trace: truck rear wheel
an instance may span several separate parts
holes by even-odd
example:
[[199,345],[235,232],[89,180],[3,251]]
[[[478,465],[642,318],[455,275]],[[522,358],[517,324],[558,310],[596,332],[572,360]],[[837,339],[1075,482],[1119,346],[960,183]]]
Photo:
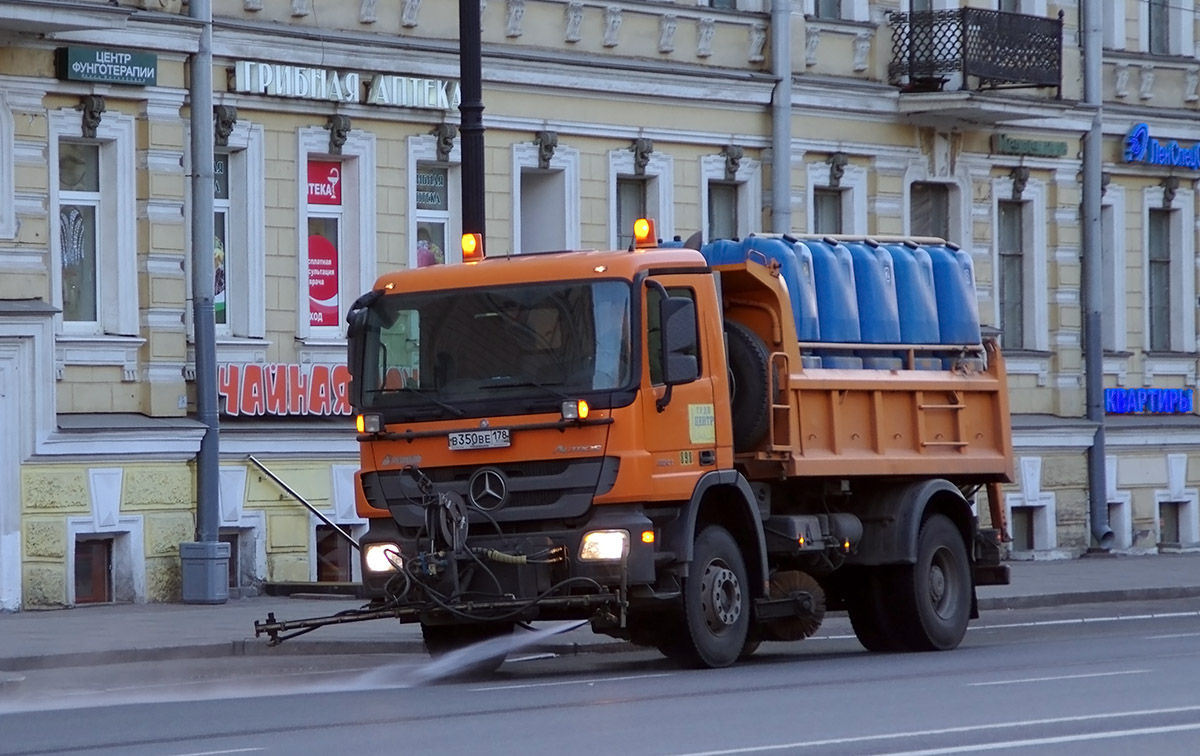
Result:
[[872,568],[858,568],[855,578],[846,582],[845,604],[852,628],[858,640],[868,651],[881,653],[901,650],[901,646],[888,611],[885,588],[889,574],[883,571],[889,568],[876,567]]
[[[455,625],[433,625],[421,623],[422,635],[427,652],[431,657],[436,659],[463,648],[491,639],[511,635],[514,625],[510,623],[467,624]],[[466,665],[463,672],[467,674],[485,674],[496,671],[505,660],[506,653],[487,655]]]
[[728,531],[718,526],[708,526],[700,533],[695,542],[692,563],[684,583],[681,617],[682,631],[671,634],[660,648],[668,657],[686,666],[705,668],[725,667],[735,662],[746,650],[750,620],[750,595],[746,569],[739,547]]
[[965,636],[971,608],[972,589],[970,565],[963,537],[951,520],[944,515],[934,514],[924,522],[919,533],[916,563],[896,570],[894,615],[898,625],[898,635],[907,651],[949,650],[958,646]]
[[726,321],[725,326],[728,356],[728,370],[734,449],[740,451],[752,449],[758,445],[768,428],[768,416],[771,399],[766,383],[769,365],[769,354],[763,341],[749,328],[735,321]]

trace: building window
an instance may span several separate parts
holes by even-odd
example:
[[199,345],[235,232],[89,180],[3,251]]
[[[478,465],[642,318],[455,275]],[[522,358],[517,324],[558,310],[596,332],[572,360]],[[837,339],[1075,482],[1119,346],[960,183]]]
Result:
[[1151,208],[1148,217],[1148,271],[1149,351],[1170,351],[1172,347],[1171,330],[1171,210]]
[[[609,183],[608,187],[609,211],[608,244],[613,249],[627,249],[632,242],[632,224],[639,217],[653,218],[656,222],[656,234],[661,239],[670,239],[674,233],[674,162],[671,156],[660,151],[652,151],[647,154],[647,163],[638,170],[634,163],[634,154],[627,148],[609,151]],[[707,181],[700,181],[701,194],[707,191]],[[706,215],[708,205],[704,201],[701,206]],[[702,218],[701,230],[706,227],[706,219]]]
[[[1103,319],[1103,349],[1107,351],[1123,351],[1125,347],[1125,287],[1126,277],[1123,240],[1124,228],[1117,225],[1118,212],[1114,204],[1104,204],[1101,209],[1101,249],[1104,284],[1103,289],[1107,310]],[[1114,190],[1111,186],[1107,194],[1113,194]]]
[[227,333],[229,324],[228,315],[229,296],[227,287],[229,275],[227,260],[229,245],[232,240],[230,233],[231,204],[230,199],[230,158],[228,154],[219,153],[214,156],[214,302],[214,315],[218,333]]
[[308,306],[310,328],[338,327],[342,308],[339,283],[342,267],[342,226],[343,208],[341,187],[342,163],[338,161],[310,160],[307,167],[308,179],[308,202],[306,212],[308,227]]
[[818,188],[814,190],[813,205],[813,232],[819,234],[831,234],[835,235],[843,233],[843,191],[836,189]]
[[1182,543],[1181,526],[1180,528],[1181,514],[1186,506],[1186,502],[1164,501],[1158,503],[1159,515],[1159,548],[1179,548]]
[[112,551],[112,538],[80,538],[75,541],[74,570],[75,604],[109,603],[113,602]]
[[299,129],[299,163],[302,167],[298,201],[303,216],[299,225],[298,286],[298,333],[302,339],[314,339],[313,348],[328,348],[330,357],[341,348],[336,344],[344,335],[345,320],[341,316],[346,306],[372,285],[377,274],[376,255],[376,220],[375,135],[355,129],[350,131],[339,155],[328,154],[329,132],[319,126]]
[[318,525],[316,528],[317,582],[352,582],[352,570],[351,547],[348,541],[334,528],[328,525]]
[[719,9],[736,10],[737,8],[737,0],[709,0],[707,4],[713,8]]
[[1149,53],[1166,55],[1171,53],[1170,38],[1170,0],[1146,0],[1148,4],[1148,21],[1147,32]]
[[98,244],[101,237],[100,148],[98,144],[63,140],[59,146],[59,207],[58,211],[62,273],[62,308],[64,321],[91,324],[99,331],[99,303],[103,295],[98,274]]
[[710,181],[708,185],[708,240],[725,239],[739,238],[738,187],[737,183]]
[[620,177],[617,181],[617,229],[618,249],[625,249],[633,244],[633,225],[634,221],[647,215],[647,180],[642,178]]
[[950,240],[950,193],[948,184],[917,182],[910,186],[910,233],[914,236],[928,236]]
[[416,182],[417,186],[416,209],[417,240],[416,247],[416,268],[446,263],[447,242],[451,240],[447,232],[450,220],[449,205],[449,169],[438,164],[421,162],[417,164]]
[[[50,112],[49,164],[55,167],[50,173],[51,244],[54,305],[61,309],[61,331],[77,341],[98,335],[137,335],[139,331],[134,133],[134,117],[118,113],[107,113],[97,127],[95,140],[79,140],[79,113],[72,108]],[[125,346],[101,339],[89,353],[88,364],[128,364]]]
[[842,19],[842,0],[815,0],[815,17],[821,19]]
[[1021,0],[999,0],[997,9],[1002,12],[1007,13],[1021,13]]
[[521,142],[513,145],[513,253],[576,249],[581,246],[580,158],[578,150],[556,143],[548,158],[537,142]]
[[1000,263],[998,288],[1000,299],[1000,317],[1001,345],[1007,348],[1019,349],[1025,346],[1024,320],[1024,266],[1025,262],[1024,247],[1024,210],[1022,202],[1002,201],[998,203],[999,223],[997,243]]

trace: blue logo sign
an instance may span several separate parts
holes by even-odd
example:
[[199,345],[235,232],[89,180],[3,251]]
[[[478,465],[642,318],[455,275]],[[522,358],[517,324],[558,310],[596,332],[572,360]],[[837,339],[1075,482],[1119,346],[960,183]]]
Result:
[[1129,389],[1115,388],[1105,390],[1105,412],[1111,414],[1187,414],[1193,412],[1193,389]]
[[1164,144],[1155,139],[1150,138],[1147,123],[1137,123],[1125,137],[1123,156],[1125,162],[1167,166],[1200,170],[1200,144],[1184,147],[1174,140]]

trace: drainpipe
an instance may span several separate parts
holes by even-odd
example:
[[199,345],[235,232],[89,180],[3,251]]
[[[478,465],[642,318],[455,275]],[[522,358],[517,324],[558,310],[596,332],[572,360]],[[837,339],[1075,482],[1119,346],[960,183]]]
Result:
[[228,600],[228,572],[229,544],[219,542],[219,427],[214,308],[213,203],[214,193],[214,140],[213,109],[212,0],[190,0],[189,15],[203,24],[197,52],[191,56],[189,90],[191,141],[191,217],[193,313],[196,380],[197,419],[205,426],[196,464],[196,542],[181,544],[181,596],[184,603],[217,604]]
[[792,103],[791,0],[772,0],[771,21],[771,47],[772,69],[777,81],[772,104],[772,124],[771,143],[773,159],[771,193],[772,212],[771,229],[774,233],[791,233],[791,135]]
[[1102,315],[1104,306],[1101,225],[1102,165],[1102,39],[1103,27],[1102,0],[1083,0],[1081,6],[1084,102],[1093,112],[1091,125],[1083,140],[1082,252],[1085,313],[1084,330],[1087,417],[1096,427],[1093,443],[1088,454],[1089,512],[1091,534],[1096,546],[1103,551],[1111,548],[1114,536],[1109,524],[1106,478],[1106,454],[1103,373]]

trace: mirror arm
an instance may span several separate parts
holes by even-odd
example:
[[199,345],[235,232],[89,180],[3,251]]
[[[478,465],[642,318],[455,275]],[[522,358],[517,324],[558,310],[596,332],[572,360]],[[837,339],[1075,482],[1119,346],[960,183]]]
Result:
[[662,413],[670,402],[672,395],[672,384],[666,384],[664,395],[656,400],[656,409],[658,413]]

